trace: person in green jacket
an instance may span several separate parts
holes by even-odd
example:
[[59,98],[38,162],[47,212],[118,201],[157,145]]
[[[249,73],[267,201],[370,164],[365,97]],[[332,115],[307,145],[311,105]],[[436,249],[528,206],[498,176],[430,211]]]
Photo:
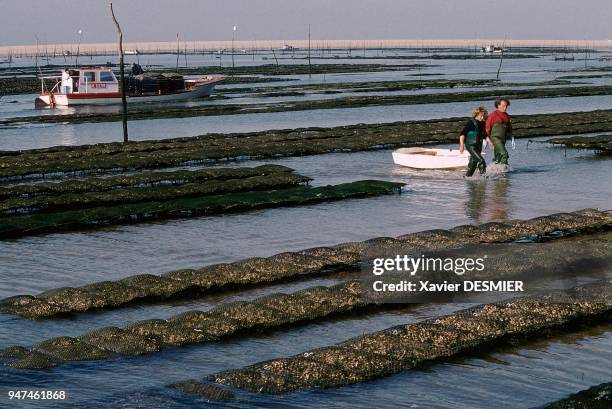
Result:
[[510,101],[505,98],[499,98],[494,104],[496,109],[487,119],[485,128],[487,136],[490,138],[494,146],[494,163],[508,166],[509,155],[505,146],[506,140],[512,136],[512,127],[509,115],[505,112],[510,105]]
[[472,118],[469,119],[461,132],[459,141],[461,154],[466,150],[470,155],[466,177],[472,176],[478,167],[480,175],[486,174],[486,162],[482,155],[483,140],[486,138],[488,144],[492,147],[490,139],[486,137],[485,124],[487,117],[487,110],[483,107],[477,107],[472,113]]

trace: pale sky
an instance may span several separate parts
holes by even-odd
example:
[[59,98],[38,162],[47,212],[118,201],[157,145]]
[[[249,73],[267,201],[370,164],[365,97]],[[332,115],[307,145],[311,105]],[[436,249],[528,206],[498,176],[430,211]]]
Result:
[[[237,40],[293,40],[306,38],[309,22],[312,26],[312,39],[471,39],[482,38],[603,40],[612,38],[612,0],[414,0],[114,0],[114,8],[127,42],[173,41],[179,31],[183,40],[229,40],[232,36],[232,26],[237,25]],[[114,42],[117,36],[109,12],[107,0],[0,0],[0,45],[35,44],[37,35],[41,43],[70,43],[78,41],[78,29],[83,30],[82,42]]]

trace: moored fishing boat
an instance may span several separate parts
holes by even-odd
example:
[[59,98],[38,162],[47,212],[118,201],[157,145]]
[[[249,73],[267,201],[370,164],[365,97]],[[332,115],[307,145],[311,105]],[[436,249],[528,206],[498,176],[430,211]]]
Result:
[[[104,104],[121,104],[121,95],[117,78],[111,68],[76,68],[63,71],[61,76],[41,77],[42,87],[41,93],[35,100],[36,106],[62,106]],[[145,73],[137,66],[139,70],[126,77],[125,84],[128,102],[144,102],[182,100],[201,98],[210,96],[215,86],[222,81],[223,77],[205,77],[195,80],[184,79],[181,75],[168,73]],[[47,89],[45,80],[56,80],[51,90]]]

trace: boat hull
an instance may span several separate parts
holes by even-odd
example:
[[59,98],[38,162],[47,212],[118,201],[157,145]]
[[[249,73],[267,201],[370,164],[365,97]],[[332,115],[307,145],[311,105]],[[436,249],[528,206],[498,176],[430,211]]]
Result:
[[416,169],[450,169],[463,168],[467,167],[469,159],[469,153],[465,150],[462,154],[458,150],[444,149],[412,148],[402,148],[393,152],[393,159],[395,164]]
[[[77,93],[65,94],[53,94],[49,93],[38,96],[35,101],[36,106],[64,106],[87,105],[105,105],[120,104],[122,101],[120,93],[101,93],[81,94]],[[223,80],[219,79],[205,82],[195,83],[187,90],[181,91],[175,93],[135,96],[127,96],[128,103],[187,100],[207,97],[211,95],[216,85]]]

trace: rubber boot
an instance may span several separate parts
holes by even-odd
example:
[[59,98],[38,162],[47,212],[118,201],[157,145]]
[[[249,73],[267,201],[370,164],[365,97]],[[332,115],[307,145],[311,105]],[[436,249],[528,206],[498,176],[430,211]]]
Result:
[[466,174],[467,178],[468,177],[472,176],[478,166],[479,171],[482,176],[486,171],[486,163],[484,159],[481,154],[481,150],[482,144],[478,143],[473,145],[471,144],[466,144],[465,147],[470,154],[470,158],[468,164],[468,168]]
[[508,161],[509,155],[505,147],[505,140],[502,140],[496,137],[491,137],[491,140],[494,146],[494,161],[495,163],[507,165]]
[[486,174],[486,164],[484,160],[479,164],[478,168],[479,170],[479,174],[482,176]]
[[481,139],[475,146],[475,150],[479,159],[478,167],[479,171],[479,173],[482,177],[486,172],[486,161],[484,157],[482,156],[483,142]]
[[467,177],[471,177],[474,173],[477,167],[477,163],[474,159],[474,158],[470,156],[467,169],[465,176]]

